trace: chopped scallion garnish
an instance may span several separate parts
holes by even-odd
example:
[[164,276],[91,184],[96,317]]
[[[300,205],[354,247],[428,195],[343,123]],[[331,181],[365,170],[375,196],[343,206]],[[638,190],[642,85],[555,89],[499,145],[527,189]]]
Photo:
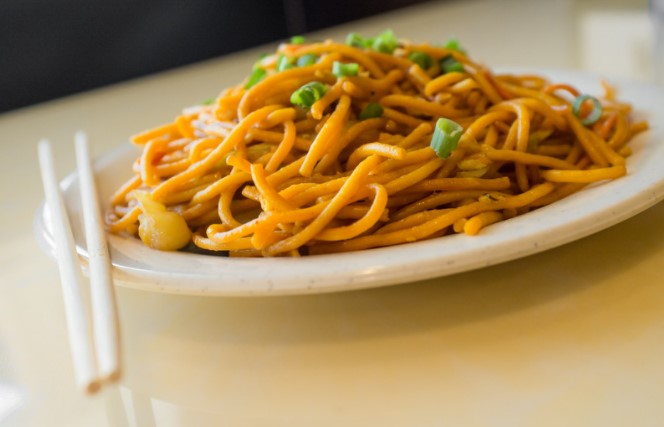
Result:
[[323,84],[319,82],[311,82],[304,85],[292,93],[290,100],[292,104],[305,108],[309,108],[326,93],[327,87]]
[[447,73],[456,71],[459,72],[465,71],[463,65],[452,56],[448,55],[440,60],[440,67],[443,73]]
[[[601,105],[598,99],[594,97],[587,94],[583,94],[575,98],[572,107],[572,111],[575,116],[579,117],[581,122],[584,126],[588,126],[593,124],[599,120],[602,114],[603,110]],[[581,112],[581,108],[583,104],[586,100],[590,100],[593,104],[593,108],[591,112],[584,118],[580,117]]]
[[398,41],[393,31],[391,30],[387,30],[373,38],[365,38],[357,33],[349,33],[346,38],[346,44],[355,47],[365,49],[370,48],[381,53],[392,54],[398,46]]
[[368,103],[360,113],[359,115],[359,119],[362,120],[373,118],[381,117],[384,111],[383,107],[380,104],[371,102],[373,103]]
[[263,68],[263,62],[267,57],[271,56],[271,55],[267,53],[263,53],[259,55],[258,59],[253,65],[252,70],[255,70],[259,68]]
[[215,102],[215,98],[210,98],[205,100],[200,104],[203,105],[211,105]]
[[300,35],[296,35],[291,37],[290,42],[292,44],[303,44],[305,41],[305,37]]
[[375,38],[371,46],[374,50],[379,52],[388,54],[392,54],[398,46],[398,41],[393,31],[391,30],[387,30]]
[[359,69],[359,64],[355,63],[343,63],[338,61],[334,61],[332,65],[332,73],[338,78],[346,76],[357,76]]
[[448,49],[458,51],[465,54],[466,53],[465,49],[462,48],[457,38],[453,37],[449,39],[448,39],[444,45],[442,46]]
[[290,58],[284,55],[280,55],[277,61],[276,68],[277,71],[280,72],[295,67],[294,63],[295,59],[294,58]]
[[417,64],[424,70],[429,69],[433,64],[433,60],[431,56],[427,54],[422,52],[414,51],[408,56],[409,60]]
[[444,159],[448,157],[457,147],[463,131],[462,126],[455,122],[446,118],[440,118],[436,123],[433,135],[429,146],[434,150],[439,157]]
[[255,68],[247,81],[245,85],[245,89],[249,89],[257,83],[264,79],[266,77],[267,73],[264,69],[260,68]]
[[297,67],[302,67],[312,65],[316,63],[319,57],[317,55],[310,53],[308,53],[298,58],[297,63]]
[[364,39],[362,36],[357,33],[349,33],[346,38],[346,44],[353,47],[364,48],[366,48],[370,46],[369,40]]

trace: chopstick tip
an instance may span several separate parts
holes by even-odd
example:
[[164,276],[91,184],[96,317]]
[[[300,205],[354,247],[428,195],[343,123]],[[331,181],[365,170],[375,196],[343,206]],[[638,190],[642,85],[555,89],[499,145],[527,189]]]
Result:
[[45,138],[41,138],[38,142],[38,148],[39,152],[43,152],[50,151],[51,147],[50,149],[51,144],[49,139]]
[[121,371],[118,369],[115,370],[107,374],[105,378],[103,380],[108,383],[113,383],[119,381],[121,377]]
[[78,144],[87,143],[87,134],[82,130],[77,130],[74,137],[77,145]]
[[101,382],[97,380],[93,380],[88,383],[84,385],[84,390],[86,394],[91,395],[92,395],[98,392],[101,388]]

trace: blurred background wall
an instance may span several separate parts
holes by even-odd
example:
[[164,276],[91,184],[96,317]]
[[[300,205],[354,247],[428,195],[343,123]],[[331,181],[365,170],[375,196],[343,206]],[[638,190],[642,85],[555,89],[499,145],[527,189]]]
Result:
[[294,35],[308,32],[425,1],[421,0],[341,0],[327,1],[305,0],[7,0],[0,0],[0,112],[18,108],[51,99],[218,56]]

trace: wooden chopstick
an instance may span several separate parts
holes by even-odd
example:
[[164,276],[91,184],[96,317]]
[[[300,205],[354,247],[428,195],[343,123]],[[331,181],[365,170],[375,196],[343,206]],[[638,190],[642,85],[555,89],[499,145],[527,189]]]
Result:
[[75,136],[75,143],[77,164],[88,256],[94,340],[99,372],[99,380],[104,381],[116,381],[120,376],[120,349],[119,326],[116,303],[112,279],[110,256],[101,217],[97,192],[90,160],[89,151],[86,134],[79,131]]
[[[38,147],[39,159],[47,206],[51,217],[56,253],[60,274],[70,345],[77,384],[88,393],[93,393],[99,390],[103,382],[115,381],[121,376],[120,353],[119,324],[112,280],[109,254],[102,223],[86,137],[83,133],[77,133],[76,138],[76,152],[79,174],[81,201],[89,259],[91,314],[82,293],[83,279],[70,223],[56,175],[51,145],[47,139],[40,141]],[[94,334],[94,346],[90,335]],[[93,321],[91,326],[90,313]]]

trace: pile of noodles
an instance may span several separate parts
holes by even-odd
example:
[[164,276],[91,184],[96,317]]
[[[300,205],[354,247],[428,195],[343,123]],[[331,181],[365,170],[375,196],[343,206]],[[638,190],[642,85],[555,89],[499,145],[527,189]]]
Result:
[[247,80],[222,92],[212,103],[188,108],[172,122],[136,135],[132,140],[143,149],[134,166],[134,176],[115,193],[106,223],[112,232],[139,235],[147,245],[167,251],[193,244],[202,249],[227,252],[233,256],[293,256],[348,251],[399,244],[461,232],[474,236],[487,225],[523,214],[566,197],[593,182],[625,176],[625,158],[631,153],[626,144],[648,124],[630,119],[630,105],[616,101],[612,88],[605,83],[603,98],[592,97],[567,84],[551,82],[537,75],[498,75],[470,59],[454,38],[441,46],[397,40],[390,31],[368,40],[352,33],[346,43],[309,42],[298,36],[258,61]]

